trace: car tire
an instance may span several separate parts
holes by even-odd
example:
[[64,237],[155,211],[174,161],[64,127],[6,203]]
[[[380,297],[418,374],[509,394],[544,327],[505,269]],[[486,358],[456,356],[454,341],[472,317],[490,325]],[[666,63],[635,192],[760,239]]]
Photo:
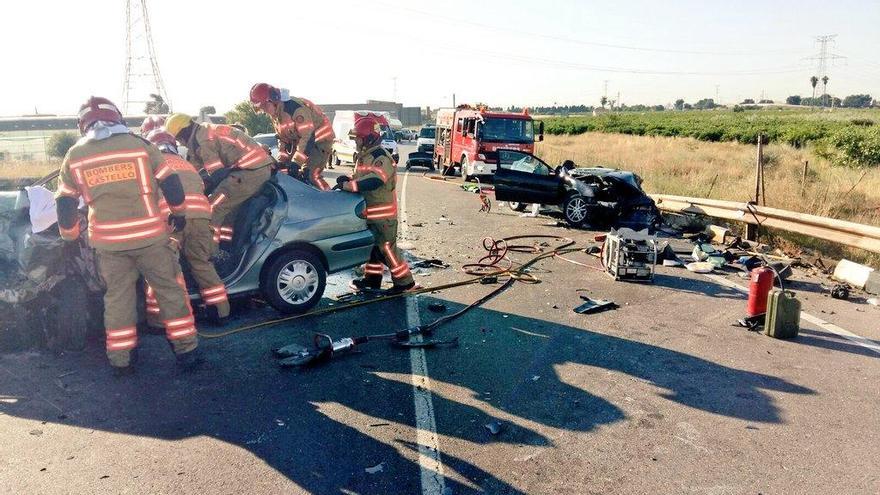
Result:
[[578,228],[582,227],[589,222],[590,205],[587,198],[579,194],[570,194],[563,203],[563,214],[566,221],[570,226]]
[[508,201],[507,204],[510,209],[516,212],[522,212],[526,210],[528,204],[519,202]]
[[265,275],[262,286],[263,293],[269,303],[280,312],[290,314],[298,314],[306,312],[317,304],[323,295],[326,285],[327,272],[323,265],[316,255],[304,250],[294,249],[282,254],[271,263]]

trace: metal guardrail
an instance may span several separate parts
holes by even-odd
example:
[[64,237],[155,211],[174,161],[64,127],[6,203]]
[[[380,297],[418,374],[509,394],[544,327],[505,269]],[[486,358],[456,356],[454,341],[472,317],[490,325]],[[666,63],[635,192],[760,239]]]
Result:
[[864,249],[876,253],[880,253],[880,227],[867,225],[751,204],[747,203],[657,194],[651,196],[662,211],[695,214],[730,220],[797,233],[842,244],[852,247]]

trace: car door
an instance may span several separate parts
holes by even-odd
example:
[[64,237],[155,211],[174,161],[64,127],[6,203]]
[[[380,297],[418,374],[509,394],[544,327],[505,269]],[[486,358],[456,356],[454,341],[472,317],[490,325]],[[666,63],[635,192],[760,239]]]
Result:
[[508,201],[524,203],[559,204],[564,194],[564,190],[562,182],[553,169],[535,156],[525,152],[514,150],[498,149],[499,162],[494,176],[495,194],[497,201]]

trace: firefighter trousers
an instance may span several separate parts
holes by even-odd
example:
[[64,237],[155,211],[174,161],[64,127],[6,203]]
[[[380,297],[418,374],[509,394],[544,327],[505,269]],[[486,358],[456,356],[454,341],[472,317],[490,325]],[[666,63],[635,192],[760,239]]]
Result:
[[[202,301],[206,306],[215,306],[218,317],[223,318],[228,316],[230,312],[230,307],[224,283],[217,273],[214,265],[210,259],[216,250],[216,244],[214,240],[214,231],[207,218],[188,218],[184,230],[178,233],[172,234],[172,238],[177,244],[183,257],[189,265],[191,275],[199,288]],[[160,309],[154,291],[148,283],[146,289],[146,303],[147,321],[150,326],[161,327]]]
[[215,238],[232,241],[232,225],[234,224],[237,212],[242,203],[246,201],[258,193],[271,176],[271,170],[269,166],[253,170],[236,170],[230,173],[215,189],[209,198],[212,208],[211,224],[215,227]]
[[130,365],[130,354],[137,344],[137,298],[136,283],[142,275],[154,291],[168,339],[175,353],[183,354],[194,350],[198,344],[197,333],[183,278],[178,261],[176,249],[168,239],[143,248],[123,251],[97,250],[101,274],[106,284],[104,320],[106,335],[106,351],[112,366],[123,367]]
[[323,191],[327,191],[331,188],[323,177],[323,170],[329,160],[332,148],[332,142],[328,143],[318,142],[310,149],[307,162],[302,172],[305,181],[315,187]]
[[374,246],[371,253],[369,262],[364,265],[364,279],[368,286],[375,288],[380,288],[384,266],[388,266],[394,286],[406,287],[414,283],[410,269],[400,250],[396,247],[397,229],[398,222],[395,218],[386,220],[376,220],[368,222],[368,226],[374,237]]

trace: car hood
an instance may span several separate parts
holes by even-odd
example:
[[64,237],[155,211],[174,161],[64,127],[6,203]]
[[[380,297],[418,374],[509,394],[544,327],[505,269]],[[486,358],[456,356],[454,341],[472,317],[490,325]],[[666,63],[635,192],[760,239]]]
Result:
[[625,183],[638,190],[641,190],[642,179],[636,174],[632,172],[602,167],[591,167],[587,168],[576,168],[567,173],[575,179],[591,176],[603,178],[610,178],[619,182]]

